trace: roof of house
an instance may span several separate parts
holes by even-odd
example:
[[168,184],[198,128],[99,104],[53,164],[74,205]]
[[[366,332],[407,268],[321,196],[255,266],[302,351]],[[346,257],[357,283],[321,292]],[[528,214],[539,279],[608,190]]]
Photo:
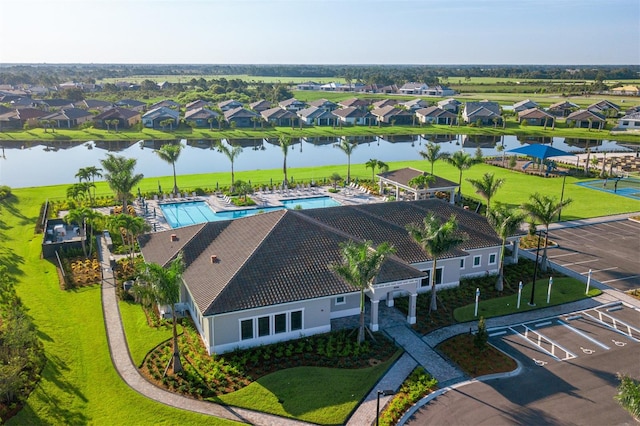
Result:
[[553,119],[553,116],[545,111],[544,111],[539,108],[534,107],[518,112],[518,117],[521,119],[538,119],[549,118]]
[[311,106],[320,107],[328,107],[326,106],[333,107],[337,107],[337,104],[326,99],[322,98],[323,99],[318,99],[314,101],[309,102],[310,107]]
[[500,116],[500,108],[498,102],[484,101],[478,102],[469,102],[465,103],[465,110],[468,117],[472,116],[485,117],[489,117]]
[[583,121],[590,120],[597,122],[602,122],[607,121],[605,117],[593,111],[589,110],[582,109],[582,110],[575,111],[570,114],[566,117],[566,120]]
[[567,109],[578,108],[578,105],[568,101],[560,101],[549,106],[548,110],[549,109],[553,110],[554,109]]
[[640,120],[640,111],[636,112],[634,112],[626,115],[619,119],[622,120]]
[[357,98],[351,98],[338,102],[339,103],[337,104],[344,108],[355,107],[361,107],[368,106],[369,102],[365,100]]
[[76,106],[82,108],[82,107],[90,109],[102,109],[109,108],[113,106],[113,103],[111,102],[101,100],[88,99],[73,104]]
[[22,120],[27,120],[42,117],[50,113],[46,111],[34,108],[22,108],[18,109],[13,109],[2,114],[3,118],[7,120],[11,119]]
[[190,102],[185,105],[185,109],[187,110],[199,108],[203,108],[211,105],[211,102],[199,99],[194,101]]
[[394,106],[398,104],[398,101],[393,99],[384,99],[375,102],[371,105],[375,108],[380,108],[388,106]]
[[458,106],[461,105],[461,102],[453,98],[447,98],[449,99],[442,100],[438,102],[437,101],[437,105],[441,107],[445,105],[454,105]]
[[206,119],[215,118],[219,117],[220,114],[207,108],[201,107],[200,108],[196,108],[185,111],[185,120]]
[[179,118],[179,112],[170,108],[162,106],[163,107],[158,107],[151,110],[145,113],[141,118],[148,119],[152,119],[154,120],[158,118],[165,117],[169,117],[176,120]]
[[513,107],[516,111],[524,108],[525,109],[534,108],[538,106],[539,105],[535,102],[530,100],[530,99],[527,99],[520,101],[513,104]]
[[279,102],[278,105],[285,108],[291,105],[296,104],[300,105],[300,104],[304,105],[304,102],[301,101],[296,99],[297,98],[290,98]]
[[46,105],[50,107],[67,107],[67,106],[71,107],[73,104],[72,100],[66,99],[43,99],[37,101],[39,102]]
[[259,117],[260,115],[253,111],[248,110],[242,107],[236,107],[238,108],[231,109],[224,112],[225,119],[228,121],[233,119],[244,118]]
[[238,101],[232,99],[230,100],[223,101],[218,103],[218,107],[220,108],[224,108],[224,107],[236,105],[239,106],[243,106],[241,105],[243,104]]
[[426,106],[427,104],[427,102],[422,99],[418,98],[416,98],[414,99],[400,103],[403,105],[410,108],[416,106]]
[[413,112],[405,110],[406,109],[397,108],[393,105],[388,105],[383,107],[374,109],[371,112],[371,114],[376,116],[385,118],[397,116],[413,116]]
[[401,91],[412,90],[419,90],[426,89],[429,87],[426,83],[410,82],[409,82],[402,85],[399,90]]
[[266,110],[261,111],[260,114],[263,118],[267,120],[280,119],[289,119],[297,117],[293,112],[287,110],[280,107],[271,108]]
[[339,117],[346,118],[357,118],[362,117],[371,116],[371,112],[355,107],[348,107],[346,108],[342,108],[332,111],[332,115],[333,114]]
[[157,102],[151,105],[150,108],[152,110],[160,107],[173,108],[179,108],[180,104],[170,99],[166,99]]
[[249,107],[254,110],[265,110],[271,108],[271,103],[263,99],[249,104]]
[[329,111],[320,107],[312,106],[301,110],[297,113],[299,117],[306,119],[331,118],[335,118],[335,116]]
[[140,112],[124,108],[119,107],[115,107],[105,111],[95,116],[93,120],[99,120],[112,119],[119,118],[127,120],[135,116],[140,116]]
[[[388,282],[425,277],[424,273],[407,264],[427,261],[431,259],[409,236],[405,226],[410,223],[420,223],[429,212],[433,212],[444,221],[454,213],[458,219],[461,232],[467,232],[470,236],[462,245],[468,248],[499,246],[501,242],[484,217],[455,207],[439,199],[425,201],[385,203],[306,210],[281,210],[229,221],[213,222],[144,235],[139,241],[145,261],[166,265],[182,250],[186,266],[183,277],[195,302],[205,316],[354,292],[358,290],[342,280],[329,266],[341,261],[340,244],[350,240],[372,240],[375,245],[387,240],[396,247],[397,253],[386,260],[376,282]],[[464,255],[464,247],[450,251],[445,257]]]
[[435,106],[429,106],[429,107],[418,109],[415,113],[422,116],[427,117],[439,117],[450,118],[452,119],[458,117],[453,113],[451,111],[445,110],[439,107]]
[[77,108],[66,108],[61,110],[47,115],[42,117],[43,119],[56,120],[75,120],[93,115],[85,109]]
[[137,100],[131,99],[123,99],[116,102],[116,105],[132,108],[143,106],[146,106],[146,103]]
[[591,104],[586,108],[590,110],[594,109],[602,111],[602,110],[613,109],[617,111],[620,111],[620,107],[617,105],[607,100],[601,100],[601,101]]

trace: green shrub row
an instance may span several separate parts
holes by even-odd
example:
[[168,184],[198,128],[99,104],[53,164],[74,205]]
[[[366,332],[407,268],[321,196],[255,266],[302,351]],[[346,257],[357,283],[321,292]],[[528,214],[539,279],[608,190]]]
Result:
[[417,367],[404,382],[398,392],[379,416],[379,424],[385,426],[391,426],[395,425],[405,412],[414,404],[422,398],[433,391],[437,385],[437,380],[429,375],[423,367]]

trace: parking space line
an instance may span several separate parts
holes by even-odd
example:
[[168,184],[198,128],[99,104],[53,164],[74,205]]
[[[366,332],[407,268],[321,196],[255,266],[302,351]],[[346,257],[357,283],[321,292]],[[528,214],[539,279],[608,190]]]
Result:
[[[528,342],[535,345],[540,349],[547,353],[557,360],[562,361],[572,359],[578,356],[567,349],[552,340],[546,336],[530,328],[527,325],[523,324],[521,326],[525,328],[525,333],[523,334],[511,328],[511,330],[519,335]],[[564,358],[559,358],[555,353],[557,348],[565,353]],[[551,344],[551,351],[545,349],[542,345],[543,339],[545,343]],[[529,338],[529,331],[537,337],[537,342],[531,338]]]
[[583,253],[574,252],[572,253],[567,253],[550,256],[549,257],[553,259],[561,257],[570,256],[578,255]]
[[590,259],[588,260],[587,260],[576,262],[564,264],[563,266],[569,266],[581,264],[586,263],[596,262],[600,260],[598,259]]
[[[600,272],[612,270],[616,269],[620,269],[617,266],[615,267],[606,268],[600,269],[592,269],[592,273],[594,274]],[[587,275],[588,273],[588,271],[586,271],[579,274],[583,275]]]
[[[628,337],[636,342],[640,342],[640,340],[633,337],[633,330],[640,335],[640,330],[603,312],[596,309],[591,310],[598,313],[598,318],[590,314],[586,311],[583,311],[583,314],[602,324],[615,331]],[[610,324],[602,320],[603,316],[611,320],[613,324]],[[617,325],[618,323],[624,327],[628,330],[625,332],[619,329]]]
[[558,323],[564,327],[577,334],[584,338],[601,347],[606,350],[609,350],[610,348],[604,344],[591,337],[579,330],[575,328],[561,320],[558,320]]
[[633,276],[629,276],[621,278],[613,279],[604,281],[600,281],[603,283],[607,283],[617,281],[623,281],[640,277],[640,275],[631,275]]

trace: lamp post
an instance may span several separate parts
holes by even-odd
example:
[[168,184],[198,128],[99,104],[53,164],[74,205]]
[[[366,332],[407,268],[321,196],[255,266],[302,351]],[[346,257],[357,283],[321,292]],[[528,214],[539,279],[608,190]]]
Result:
[[396,391],[392,390],[377,390],[377,398],[376,419],[376,426],[379,426],[379,422],[380,402],[380,395],[385,396],[394,395]]
[[535,232],[538,237],[538,241],[536,253],[536,258],[534,268],[533,280],[531,293],[529,305],[531,306],[535,306],[534,297],[535,291],[535,287],[537,275],[538,262],[539,258],[540,242],[542,236],[542,232],[544,232],[545,231],[541,231],[539,232]]
[[[560,201],[560,206],[562,206],[563,198],[564,196],[565,184],[567,173],[568,172],[564,172],[563,175],[562,187]],[[558,221],[561,221],[561,215],[562,207],[560,207],[558,211]]]

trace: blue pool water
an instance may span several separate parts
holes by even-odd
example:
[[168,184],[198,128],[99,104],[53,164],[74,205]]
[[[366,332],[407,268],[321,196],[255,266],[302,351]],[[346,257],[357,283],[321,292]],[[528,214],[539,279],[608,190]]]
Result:
[[[274,211],[283,209],[283,207],[272,207],[245,209],[229,211],[215,212],[203,201],[170,203],[160,205],[163,214],[168,223],[172,228],[176,228],[213,221],[217,221],[230,220],[254,215],[258,213]],[[330,197],[329,196],[319,197],[285,200],[282,201],[284,208],[291,209],[295,209],[298,205],[303,209],[330,207],[338,206],[341,204]]]

